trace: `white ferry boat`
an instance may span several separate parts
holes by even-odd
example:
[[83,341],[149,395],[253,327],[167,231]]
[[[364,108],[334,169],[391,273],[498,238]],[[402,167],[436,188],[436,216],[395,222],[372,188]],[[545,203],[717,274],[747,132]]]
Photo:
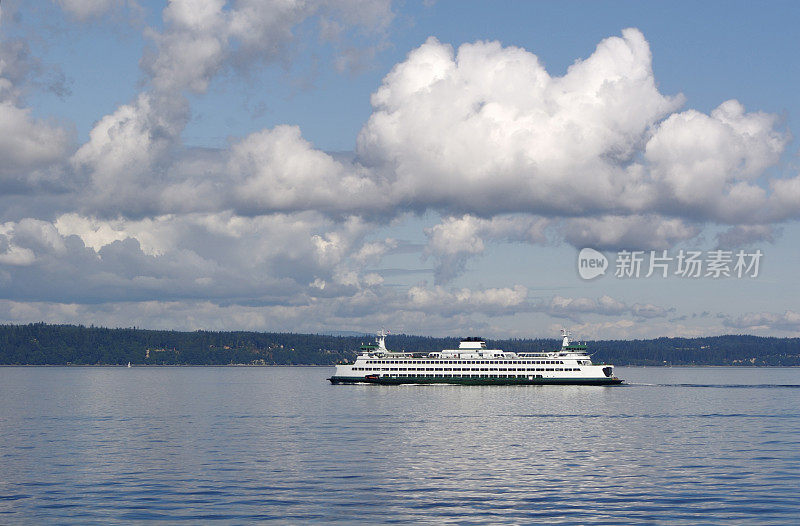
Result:
[[354,362],[336,366],[335,374],[329,378],[330,383],[417,384],[439,383],[476,385],[545,384],[601,385],[619,384],[623,381],[613,375],[613,365],[593,364],[584,344],[571,342],[569,331],[562,329],[562,345],[559,351],[534,353],[517,353],[487,348],[485,340],[475,337],[462,339],[458,349],[451,349],[428,353],[395,352],[388,350],[385,345],[386,332],[378,333],[375,344],[361,346],[359,354]]

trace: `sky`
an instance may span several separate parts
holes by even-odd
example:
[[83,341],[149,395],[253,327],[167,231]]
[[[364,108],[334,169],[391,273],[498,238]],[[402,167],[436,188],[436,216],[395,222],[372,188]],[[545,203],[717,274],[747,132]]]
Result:
[[486,337],[555,337],[562,326],[585,339],[641,338],[733,334],[800,336],[798,264],[800,257],[800,178],[798,157],[800,6],[794,2],[496,2],[353,0],[173,0],[5,0],[0,3],[0,323],[52,322],[120,327],[311,332],[350,331]]

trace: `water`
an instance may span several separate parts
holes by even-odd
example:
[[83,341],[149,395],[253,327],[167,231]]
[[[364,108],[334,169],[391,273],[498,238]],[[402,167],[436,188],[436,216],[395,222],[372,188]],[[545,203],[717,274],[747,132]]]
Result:
[[158,522],[223,523],[397,522],[402,523],[546,523],[797,524],[800,518],[800,369],[696,368],[618,368],[616,372],[631,384],[617,387],[562,386],[330,386],[325,380],[333,368],[0,368],[0,522],[69,524]]

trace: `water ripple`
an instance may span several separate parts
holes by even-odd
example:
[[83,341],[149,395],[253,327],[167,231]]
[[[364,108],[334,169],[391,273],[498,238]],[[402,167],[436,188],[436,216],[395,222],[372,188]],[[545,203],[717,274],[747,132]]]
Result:
[[356,387],[343,389],[325,383],[326,368],[284,368],[202,368],[138,371],[135,379],[124,369],[72,369],[2,368],[0,376],[0,523],[118,524],[141,523],[305,523],[498,524],[543,523],[582,524],[797,524],[800,480],[800,369],[622,369],[616,371],[630,382],[623,388],[560,387],[524,388],[445,386],[437,389]]

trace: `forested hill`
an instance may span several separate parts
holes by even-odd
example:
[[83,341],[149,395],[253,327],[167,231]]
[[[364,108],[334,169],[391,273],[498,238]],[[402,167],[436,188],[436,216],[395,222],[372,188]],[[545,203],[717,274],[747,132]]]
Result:
[[[161,365],[217,365],[240,364],[271,365],[329,365],[354,358],[359,345],[370,342],[371,337],[233,331],[227,332],[194,331],[189,332],[134,329],[116,329],[37,323],[25,325],[0,325],[0,365],[122,365],[127,363]],[[649,340],[613,340],[588,342],[594,361],[625,365],[800,365],[800,338],[771,338],[732,335],[706,338],[661,338]],[[434,338],[404,335],[392,335],[387,338],[387,345],[391,350],[427,351],[457,347],[458,338]],[[556,350],[561,341],[553,339],[512,339],[508,340],[486,340],[489,347],[515,351]]]

